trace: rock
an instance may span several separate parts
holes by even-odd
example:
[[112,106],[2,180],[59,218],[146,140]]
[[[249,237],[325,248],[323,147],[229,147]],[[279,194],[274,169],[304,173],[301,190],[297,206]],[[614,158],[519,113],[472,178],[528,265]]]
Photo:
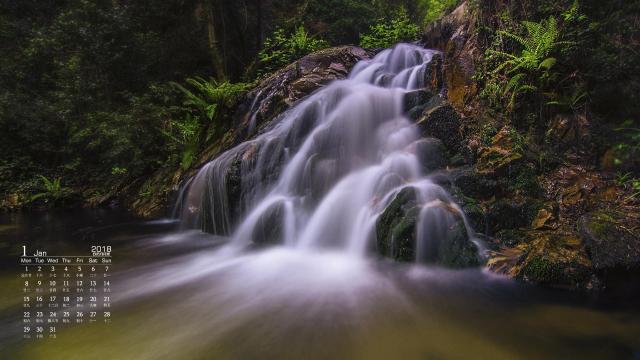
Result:
[[422,113],[424,110],[428,102],[434,95],[429,91],[421,89],[407,92],[404,96],[403,103],[404,111],[409,114]]
[[600,210],[584,214],[578,222],[578,228],[581,236],[584,241],[592,262],[595,269],[602,270],[619,268],[632,269],[640,267],[640,221],[636,218],[631,217],[630,214],[625,214],[615,211],[610,211]]
[[478,90],[477,84],[473,79],[475,72],[475,62],[483,55],[477,43],[475,24],[476,16],[471,13],[467,0],[456,8],[453,12],[430,24],[423,34],[423,43],[425,47],[439,49],[444,53],[444,77],[447,98],[457,111],[464,111],[467,104],[476,94]]
[[581,113],[579,114],[556,114],[552,119],[549,130],[547,132],[548,136],[548,140],[554,147],[560,151],[566,150],[570,148],[581,148],[592,144],[591,133],[591,122],[587,116],[587,115]]
[[[251,121],[255,121],[255,129],[268,123],[287,108],[300,99],[333,80],[346,78],[350,69],[359,61],[370,57],[371,53],[358,47],[352,46],[342,46],[320,50],[308,55],[278,71],[263,81],[247,95],[247,100],[244,107],[246,113],[240,128],[245,129],[244,136],[251,136],[247,131]],[[251,115],[255,113],[255,118],[251,120]]]
[[480,173],[470,166],[464,166],[452,170],[449,175],[452,184],[461,190],[464,195],[479,199],[486,199],[490,198],[496,194],[496,190],[497,182],[492,174],[486,173]]
[[417,234],[417,260],[423,263],[440,265],[454,268],[458,268],[479,265],[478,249],[468,236],[462,213],[455,207],[448,203],[438,200],[424,206],[420,213],[420,222]]
[[444,80],[444,74],[443,70],[444,64],[444,59],[442,53],[437,53],[432,56],[431,61],[427,64],[425,72],[425,80],[426,88],[435,93],[441,93],[445,85]]
[[504,247],[497,251],[490,252],[490,258],[486,264],[492,271],[503,274],[522,280],[554,287],[590,289],[594,286],[594,279],[590,261],[579,237],[573,233],[562,233],[546,231],[524,231],[515,233],[525,239],[519,239],[519,244],[513,247]]
[[284,237],[284,206],[282,203],[278,203],[271,206],[268,210],[263,213],[254,229],[252,236],[252,241],[255,245],[262,246],[275,245],[281,242]]
[[[423,213],[432,221],[422,223],[425,228],[420,231],[416,228],[423,209],[417,204],[415,190],[411,188],[405,188],[397,194],[395,198],[380,216],[376,225],[377,243],[378,252],[383,256],[389,257],[397,261],[410,262],[418,260],[425,263],[457,268],[472,266],[477,266],[479,262],[477,248],[468,237],[462,216],[456,209],[442,201],[425,208],[428,213]],[[417,238],[419,233],[426,238],[420,239],[422,247],[418,255]],[[443,230],[443,225],[448,227]]]
[[410,145],[410,150],[416,153],[422,167],[423,172],[427,174],[437,170],[445,168],[448,163],[449,159],[447,152],[443,144],[439,139],[433,138],[424,138],[415,142]]
[[423,136],[439,138],[442,141],[447,149],[452,153],[458,152],[462,138],[460,131],[461,120],[458,114],[452,106],[446,103],[429,109],[426,109],[417,122],[417,124]]
[[419,209],[417,205],[415,189],[407,187],[400,191],[383,212],[378,219],[376,226],[377,242],[377,250],[380,255],[391,258],[397,261],[411,262],[415,260],[415,242],[417,217],[419,213]]
[[515,129],[505,125],[492,139],[489,147],[482,149],[477,167],[480,172],[494,172],[503,173],[508,172],[510,168],[518,164],[517,161],[523,158],[524,145],[522,139]]
[[536,217],[542,205],[539,200],[531,198],[522,198],[518,199],[510,198],[500,198],[489,207],[487,215],[490,232],[495,233],[503,229],[515,229],[528,227]]

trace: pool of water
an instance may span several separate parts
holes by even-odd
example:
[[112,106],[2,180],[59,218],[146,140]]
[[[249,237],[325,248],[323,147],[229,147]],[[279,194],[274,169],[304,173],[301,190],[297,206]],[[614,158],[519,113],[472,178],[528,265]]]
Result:
[[[4,214],[0,216],[0,284],[3,290],[0,300],[0,345],[4,358],[18,359],[436,359],[484,358],[499,359],[534,358],[594,358],[637,359],[640,353],[640,301],[637,292],[621,290],[599,294],[588,294],[546,289],[517,283],[479,269],[453,271],[434,267],[398,264],[375,258],[363,258],[336,252],[275,247],[240,251],[226,245],[226,239],[194,231],[180,231],[176,222],[169,220],[142,222],[114,210],[80,210],[40,213]],[[113,245],[113,323],[73,325],[59,328],[57,339],[21,340],[22,298],[17,260],[23,245],[42,248],[57,254],[86,254],[89,245]]]

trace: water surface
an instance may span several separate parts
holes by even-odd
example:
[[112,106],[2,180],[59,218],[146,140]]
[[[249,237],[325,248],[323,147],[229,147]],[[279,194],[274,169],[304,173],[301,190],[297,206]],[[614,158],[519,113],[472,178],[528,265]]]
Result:
[[[392,359],[525,358],[637,358],[640,347],[640,319],[637,296],[632,294],[614,297],[571,293],[522,285],[477,269],[455,271],[420,265],[402,265],[375,258],[355,257],[343,252],[308,250],[281,246],[237,252],[225,246],[227,239],[193,231],[178,231],[172,221],[141,222],[133,220],[118,211],[84,211],[2,215],[0,230],[2,258],[0,313],[1,329],[0,342],[5,358],[32,359]],[[21,244],[37,245],[51,253],[86,253],[89,244],[109,244],[114,247],[113,324],[67,326],[59,329],[58,339],[21,341],[21,300],[17,262]]]

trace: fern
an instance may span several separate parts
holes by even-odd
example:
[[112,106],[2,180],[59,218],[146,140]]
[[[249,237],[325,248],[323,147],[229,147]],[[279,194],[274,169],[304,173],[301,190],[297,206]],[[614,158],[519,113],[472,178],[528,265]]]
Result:
[[258,75],[261,76],[277,70],[302,57],[312,52],[328,47],[329,45],[326,41],[315,38],[307,33],[303,26],[299,26],[288,36],[283,28],[277,28],[272,35],[265,40],[262,50],[258,53],[259,65]]
[[487,50],[487,54],[503,60],[493,69],[494,74],[503,73],[507,80],[502,92],[502,96],[509,96],[508,108],[513,108],[519,94],[537,91],[543,87],[544,83],[555,77],[552,70],[558,59],[551,55],[560,45],[569,43],[557,40],[561,37],[556,18],[552,16],[540,22],[523,21],[521,24],[527,34],[523,36],[505,30],[497,31],[502,40],[509,39],[516,43],[522,49],[518,52],[512,53],[491,49]]
[[39,199],[44,199],[45,204],[51,201],[54,203],[60,200],[69,195],[72,192],[69,188],[62,186],[62,182],[60,177],[52,179],[47,178],[43,175],[38,175],[44,188],[44,191],[31,196],[30,201],[33,202]]
[[179,116],[170,121],[168,130],[160,129],[161,133],[168,139],[182,149],[182,154],[180,162],[183,169],[190,167],[202,144],[212,137],[220,135],[220,131],[224,124],[219,123],[223,116],[222,110],[231,108],[238,100],[240,96],[247,88],[247,84],[241,83],[232,83],[227,81],[219,82],[214,79],[205,80],[202,76],[185,79],[186,86],[174,82],[170,84],[184,96],[182,107],[175,109]]

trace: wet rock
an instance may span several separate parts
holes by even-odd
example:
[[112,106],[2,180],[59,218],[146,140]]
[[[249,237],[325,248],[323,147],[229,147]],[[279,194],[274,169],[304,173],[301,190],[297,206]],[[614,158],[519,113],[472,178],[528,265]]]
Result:
[[486,199],[490,198],[496,194],[496,190],[497,182],[492,174],[488,173],[480,173],[470,166],[465,166],[451,170],[450,175],[451,183],[462,191],[464,195],[479,199]]
[[284,205],[281,203],[277,203],[272,206],[260,217],[252,235],[252,241],[255,245],[262,246],[275,245],[280,243],[284,237]]
[[431,92],[423,89],[418,90],[410,91],[404,94],[403,101],[404,111],[409,111],[414,108],[418,106],[425,105],[428,101],[433,95]]
[[587,248],[595,269],[602,270],[620,268],[631,269],[640,267],[640,221],[630,216],[630,214],[625,214],[615,211],[600,210],[585,214],[580,219],[578,223],[578,228]]
[[464,222],[463,216],[458,209],[451,205],[438,200],[435,204],[430,204],[422,210],[421,217],[421,224],[422,228],[418,233],[420,243],[418,249],[418,261],[429,264],[435,264],[455,268],[459,268],[479,265],[479,259],[478,250],[474,243],[470,240]]
[[[415,190],[411,188],[406,188],[397,194],[395,199],[390,203],[378,220],[376,228],[377,240],[377,249],[380,254],[398,261],[411,262],[418,260],[422,262],[456,268],[472,266],[477,266],[479,262],[477,247],[468,237],[462,216],[455,208],[444,202],[435,200],[439,203],[430,205],[427,216],[434,222],[425,224],[428,230],[443,226],[449,226],[440,236],[429,236],[434,234],[424,234],[427,238],[420,240],[424,247],[421,251],[421,256],[417,254],[418,219],[421,214],[421,207],[417,204]],[[441,219],[455,218],[451,223],[447,221],[440,223]]]
[[524,228],[529,226],[535,218],[542,205],[540,200],[531,198],[522,198],[518,199],[508,198],[500,198],[489,207],[487,215],[490,230],[493,234],[502,229],[511,229]]
[[426,110],[416,122],[423,136],[439,138],[451,153],[455,153],[459,150],[462,137],[460,132],[461,120],[459,115],[451,105],[445,103],[443,104]]
[[[334,80],[346,78],[350,69],[359,61],[370,57],[371,53],[358,47],[352,46],[343,46],[332,48],[324,49],[308,55],[278,71],[263,81],[247,95],[247,101],[244,108],[247,113],[244,118],[241,128],[245,130],[245,136],[252,134],[246,132],[248,126],[251,121],[255,121],[255,128],[266,125],[279,114],[294,103],[319,88]],[[255,119],[251,119],[251,114],[255,112]]]
[[524,145],[522,139],[515,129],[505,125],[492,139],[489,147],[482,149],[477,167],[480,172],[496,172],[504,174],[508,172],[510,168],[516,166],[523,157]]
[[515,233],[517,237],[523,237],[524,239],[515,239],[521,243],[513,247],[504,247],[499,250],[490,252],[490,258],[487,265],[492,271],[503,274],[522,280],[554,287],[592,289],[595,280],[590,261],[579,237],[573,233],[562,233],[546,231],[523,231]]
[[444,55],[444,78],[447,97],[451,104],[459,111],[464,111],[467,104],[476,94],[478,90],[477,83],[473,80],[476,60],[482,56],[482,52],[478,46],[475,25],[475,17],[466,1],[461,4],[451,13],[430,24],[423,34],[423,44],[427,47],[441,50]]
[[410,91],[405,94],[403,99],[404,105],[403,103],[404,110],[408,115],[409,119],[417,119],[427,106],[428,102],[434,95],[429,91],[421,89],[421,90]]
[[424,173],[430,173],[436,170],[445,168],[448,163],[449,159],[446,149],[441,140],[434,138],[423,138],[413,143],[410,150],[414,151],[416,153],[422,167]]
[[419,209],[417,205],[417,196],[414,188],[405,188],[399,192],[378,219],[376,226],[377,242],[377,250],[380,255],[391,258],[397,261],[410,262],[415,261],[415,245],[417,217],[419,213]]

